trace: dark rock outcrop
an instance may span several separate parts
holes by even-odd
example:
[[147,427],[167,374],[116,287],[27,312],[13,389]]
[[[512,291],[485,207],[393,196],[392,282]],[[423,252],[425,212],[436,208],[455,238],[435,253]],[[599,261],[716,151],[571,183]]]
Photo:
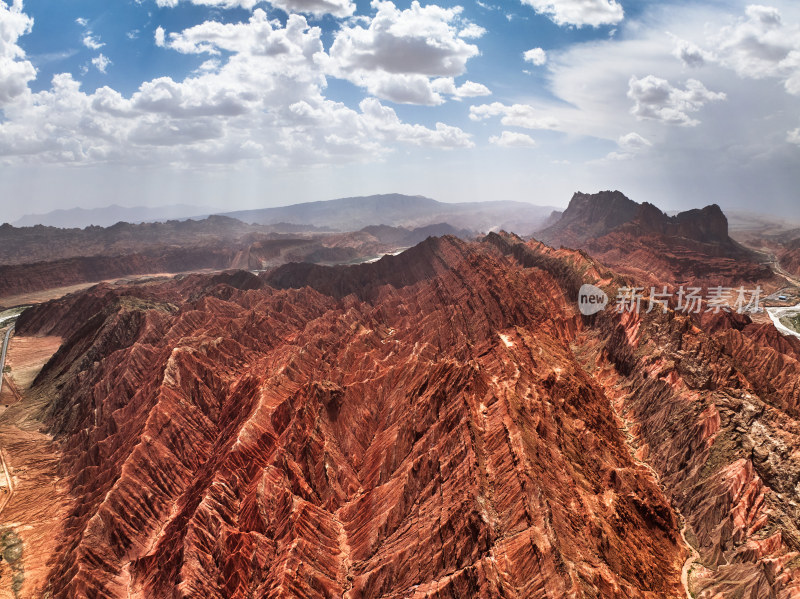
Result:
[[595,194],[576,193],[558,222],[534,236],[546,244],[586,250],[593,256],[619,272],[635,275],[648,284],[662,283],[673,286],[691,284],[704,286],[727,285],[770,280],[773,276],[761,257],[740,245],[729,237],[727,219],[721,209],[715,204],[669,216],[650,203],[638,204],[617,191],[605,191]]

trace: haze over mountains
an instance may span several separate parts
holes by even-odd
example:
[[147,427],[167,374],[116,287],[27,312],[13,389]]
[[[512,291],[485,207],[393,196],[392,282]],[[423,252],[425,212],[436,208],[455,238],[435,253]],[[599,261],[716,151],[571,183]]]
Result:
[[161,221],[173,219],[202,218],[210,213],[208,208],[199,207],[186,204],[176,204],[165,206],[148,206],[128,207],[115,205],[99,208],[86,209],[78,207],[67,209],[59,209],[43,214],[31,214],[23,216],[12,223],[15,227],[25,227],[39,225],[67,228],[82,228],[90,225],[105,227],[121,222],[136,223]]
[[[729,237],[726,217],[716,205],[668,216],[650,203],[639,204],[618,191],[592,194],[576,193],[563,213],[532,205],[507,202],[447,204],[419,196],[392,194],[317,202],[187,220],[133,224],[120,222],[108,227],[73,228],[0,226],[0,297],[134,274],[173,272],[201,269],[245,268],[259,270],[294,261],[327,264],[359,262],[414,245],[431,235],[454,235],[467,240],[498,226],[525,236],[545,226],[533,236],[546,243],[587,250],[609,266],[652,282],[665,281],[673,284],[750,282],[771,277],[765,257],[745,248]],[[756,243],[770,245],[777,257],[793,273],[799,268],[796,248],[787,233]]]
[[371,225],[386,225],[410,227],[417,227],[440,222],[447,222],[456,227],[480,231],[511,229],[525,233],[533,231],[544,223],[555,208],[521,202],[497,201],[453,203],[445,203],[421,196],[408,196],[397,193],[362,197],[345,198],[328,201],[297,204],[291,206],[231,212],[223,214],[247,222],[270,224],[281,222],[303,223],[343,231],[355,230]]
[[207,208],[187,205],[178,205],[159,207],[125,207],[113,205],[104,208],[57,210],[46,214],[25,216],[12,224],[18,227],[32,226],[37,224],[66,228],[80,228],[91,225],[110,226],[118,222],[139,223],[191,218],[198,220],[209,214],[221,214],[248,223],[266,225],[279,225],[281,231],[288,231],[293,224],[304,230],[352,231],[373,225],[385,225],[414,228],[444,222],[459,228],[481,231],[512,229],[529,233],[542,225],[555,208],[520,202],[500,201],[445,203],[421,196],[410,196],[399,194],[384,194],[302,203],[285,206],[229,212],[211,211]]

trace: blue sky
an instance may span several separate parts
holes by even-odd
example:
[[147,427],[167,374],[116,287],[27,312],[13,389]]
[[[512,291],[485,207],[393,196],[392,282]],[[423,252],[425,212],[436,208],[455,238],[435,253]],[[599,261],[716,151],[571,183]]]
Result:
[[716,202],[727,208],[791,215],[797,213],[800,167],[800,7],[795,0],[765,3],[589,0],[440,1],[435,3],[335,0],[143,0],[47,2],[43,0],[0,0],[0,193],[4,199],[1,221],[57,208],[186,203],[226,210],[385,192],[422,194],[444,201],[510,199],[564,206],[574,190],[620,189],[634,199],[676,210]]

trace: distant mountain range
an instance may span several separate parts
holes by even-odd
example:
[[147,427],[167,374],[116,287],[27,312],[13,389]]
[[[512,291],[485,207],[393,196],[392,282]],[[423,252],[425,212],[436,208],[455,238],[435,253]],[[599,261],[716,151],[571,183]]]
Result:
[[147,206],[127,207],[114,204],[106,207],[89,209],[80,208],[58,209],[47,213],[25,215],[11,224],[17,227],[23,227],[39,225],[52,226],[62,228],[81,228],[92,225],[106,227],[122,222],[134,223],[163,221],[176,219],[181,220],[189,218],[203,218],[209,214],[209,208],[183,204],[179,204],[163,206]]
[[398,194],[383,194],[370,196],[342,198],[333,200],[296,204],[288,206],[229,212],[224,215],[250,223],[269,225],[281,222],[298,223],[340,231],[352,231],[375,225],[415,228],[445,222],[457,228],[485,232],[504,229],[523,234],[527,234],[544,226],[555,208],[503,200],[479,202],[444,203],[422,196],[410,196]]
[[[483,232],[505,229],[525,235],[546,226],[555,208],[505,200],[476,202],[444,203],[426,197],[397,194],[384,194],[362,197],[352,197],[267,208],[218,213],[244,222],[269,226],[272,230],[281,232],[318,231],[352,232],[370,226],[385,225],[413,229],[441,223],[448,223],[458,229]],[[92,225],[106,227],[122,222],[134,223],[155,222],[170,220],[201,219],[214,212],[205,207],[182,204],[160,207],[125,207],[117,205],[92,209],[77,208],[56,210],[48,213],[27,215],[12,223],[16,228],[42,225],[63,228],[81,228]]]

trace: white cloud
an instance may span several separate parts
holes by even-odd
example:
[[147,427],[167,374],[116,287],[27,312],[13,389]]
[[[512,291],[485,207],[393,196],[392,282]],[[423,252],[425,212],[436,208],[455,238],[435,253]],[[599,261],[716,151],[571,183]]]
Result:
[[471,38],[476,39],[481,37],[486,34],[486,29],[474,23],[467,23],[459,32],[458,36],[462,38]]
[[350,0],[269,0],[272,5],[283,10],[288,13],[306,13],[318,16],[325,14],[331,14],[337,17],[344,17],[351,16],[355,11],[355,4]]
[[105,74],[109,65],[113,64],[111,60],[101,53],[96,58],[92,58],[91,62],[100,72]]
[[470,34],[476,33],[473,27],[460,21],[461,7],[443,8],[436,5],[421,6],[414,0],[409,9],[400,10],[390,1],[374,0],[370,5],[378,11],[372,19],[361,19],[367,26],[357,22],[345,25],[337,32],[330,50],[329,72],[335,76],[346,79],[368,90],[370,94],[399,103],[441,104],[444,100],[432,86],[431,77],[454,77],[465,73],[467,60],[478,54],[478,48],[458,36],[464,29]]
[[491,136],[488,141],[492,144],[504,147],[532,147],[536,145],[535,140],[526,134],[508,131],[502,131],[501,136]]
[[154,35],[154,39],[156,46],[161,47],[165,47],[165,30],[160,25],[155,31]]
[[757,79],[768,77],[773,77],[782,80],[787,92],[794,95],[800,95],[800,26],[796,24],[788,25],[783,22],[781,12],[776,8],[758,5],[751,5],[746,8],[746,16],[735,25],[722,28],[718,33],[709,39],[719,62],[732,69],[741,76]]
[[207,73],[214,72],[218,71],[221,65],[220,61],[216,59],[210,59],[203,62],[198,68],[195,72],[202,73]]
[[547,61],[547,54],[542,48],[538,47],[525,51],[523,55],[524,60],[538,66],[544,65]]
[[99,49],[106,44],[102,42],[90,31],[83,37],[82,41],[83,45],[90,49],[95,50]]
[[624,149],[630,151],[640,151],[652,146],[652,144],[649,140],[634,132],[632,132],[620,137],[618,141],[619,146]]
[[88,20],[85,18],[79,17],[75,19],[75,22],[82,27],[86,27],[88,24]]
[[[204,6],[228,9],[239,8],[250,10],[257,4],[259,0],[187,0],[192,4],[200,6]],[[173,8],[177,6],[180,0],[156,0],[156,4],[160,7]]]
[[676,45],[673,54],[686,66],[695,68],[704,66],[708,61],[713,59],[712,55],[691,42],[681,39],[676,39]]
[[634,101],[634,106],[630,112],[639,118],[659,120],[666,123],[687,126],[696,126],[701,122],[690,117],[688,113],[699,111],[707,102],[725,100],[726,94],[709,91],[701,82],[694,79],[687,80],[685,89],[674,87],[666,80],[651,75],[641,78],[632,76],[629,81],[628,97]]
[[491,91],[485,85],[468,80],[464,82],[461,86],[456,86],[453,78],[439,78],[434,80],[431,84],[432,89],[439,94],[446,94],[461,98],[486,96],[491,95]]
[[401,122],[393,109],[383,106],[376,98],[367,98],[359,104],[365,119],[367,126],[376,134],[387,140],[395,140],[422,146],[435,147],[446,149],[471,147],[475,144],[470,140],[470,136],[460,129],[437,122],[434,130],[418,125],[414,125]]
[[788,132],[787,137],[787,142],[795,144],[800,145],[800,128],[798,128]]
[[529,105],[515,104],[510,106],[497,102],[490,104],[471,106],[469,118],[475,121],[483,120],[492,117],[501,116],[501,125],[510,126],[532,129],[556,129],[559,124],[558,120]]
[[14,0],[10,7],[4,2],[0,2],[0,107],[14,100],[26,92],[28,82],[36,77],[36,72],[31,62],[25,59],[25,53],[18,44],[18,38],[30,32],[33,25],[33,20],[22,12],[22,0]]
[[624,14],[622,6],[615,0],[522,0],[523,4],[530,6],[538,13],[548,16],[552,21],[561,26],[569,25],[580,27],[587,25],[595,27],[616,24],[623,20]]
[[[227,24],[207,22],[168,36],[161,28],[163,46],[186,52],[213,55],[193,74],[180,81],[166,76],[144,82],[129,98],[106,86],[86,94],[68,73],[54,76],[51,88],[34,94],[24,85],[19,102],[3,108],[6,119],[0,124],[0,155],[5,163],[57,163],[183,166],[248,164],[280,168],[353,162],[372,162],[404,145],[444,149],[473,147],[470,136],[459,128],[440,123],[430,127],[402,121],[395,112],[372,97],[362,101],[357,110],[324,98],[326,60],[318,27],[310,27],[304,17],[291,14],[284,27],[277,21],[268,21],[264,12],[257,9],[247,23]],[[479,85],[468,82],[454,90],[465,95],[478,92]],[[98,68],[106,68],[110,63],[101,55],[92,62]]]
[[314,60],[314,55],[318,54],[322,57],[323,48],[319,40],[320,28],[309,28],[305,18],[298,15],[291,15],[288,19],[285,28],[281,28],[277,22],[268,20],[266,12],[261,9],[256,9],[248,22],[232,23],[222,23],[215,21],[207,21],[178,33],[170,33],[167,42],[165,33],[156,32],[157,38],[164,40],[163,44],[172,49],[185,54],[206,54],[217,55],[224,51],[255,56],[273,57],[277,63],[284,63],[290,58],[303,63]]
[[651,147],[652,143],[648,140],[635,132],[631,132],[621,136],[617,141],[618,145],[622,152],[610,152],[606,157],[607,160],[611,160],[618,161],[631,159],[637,154],[641,153]]

